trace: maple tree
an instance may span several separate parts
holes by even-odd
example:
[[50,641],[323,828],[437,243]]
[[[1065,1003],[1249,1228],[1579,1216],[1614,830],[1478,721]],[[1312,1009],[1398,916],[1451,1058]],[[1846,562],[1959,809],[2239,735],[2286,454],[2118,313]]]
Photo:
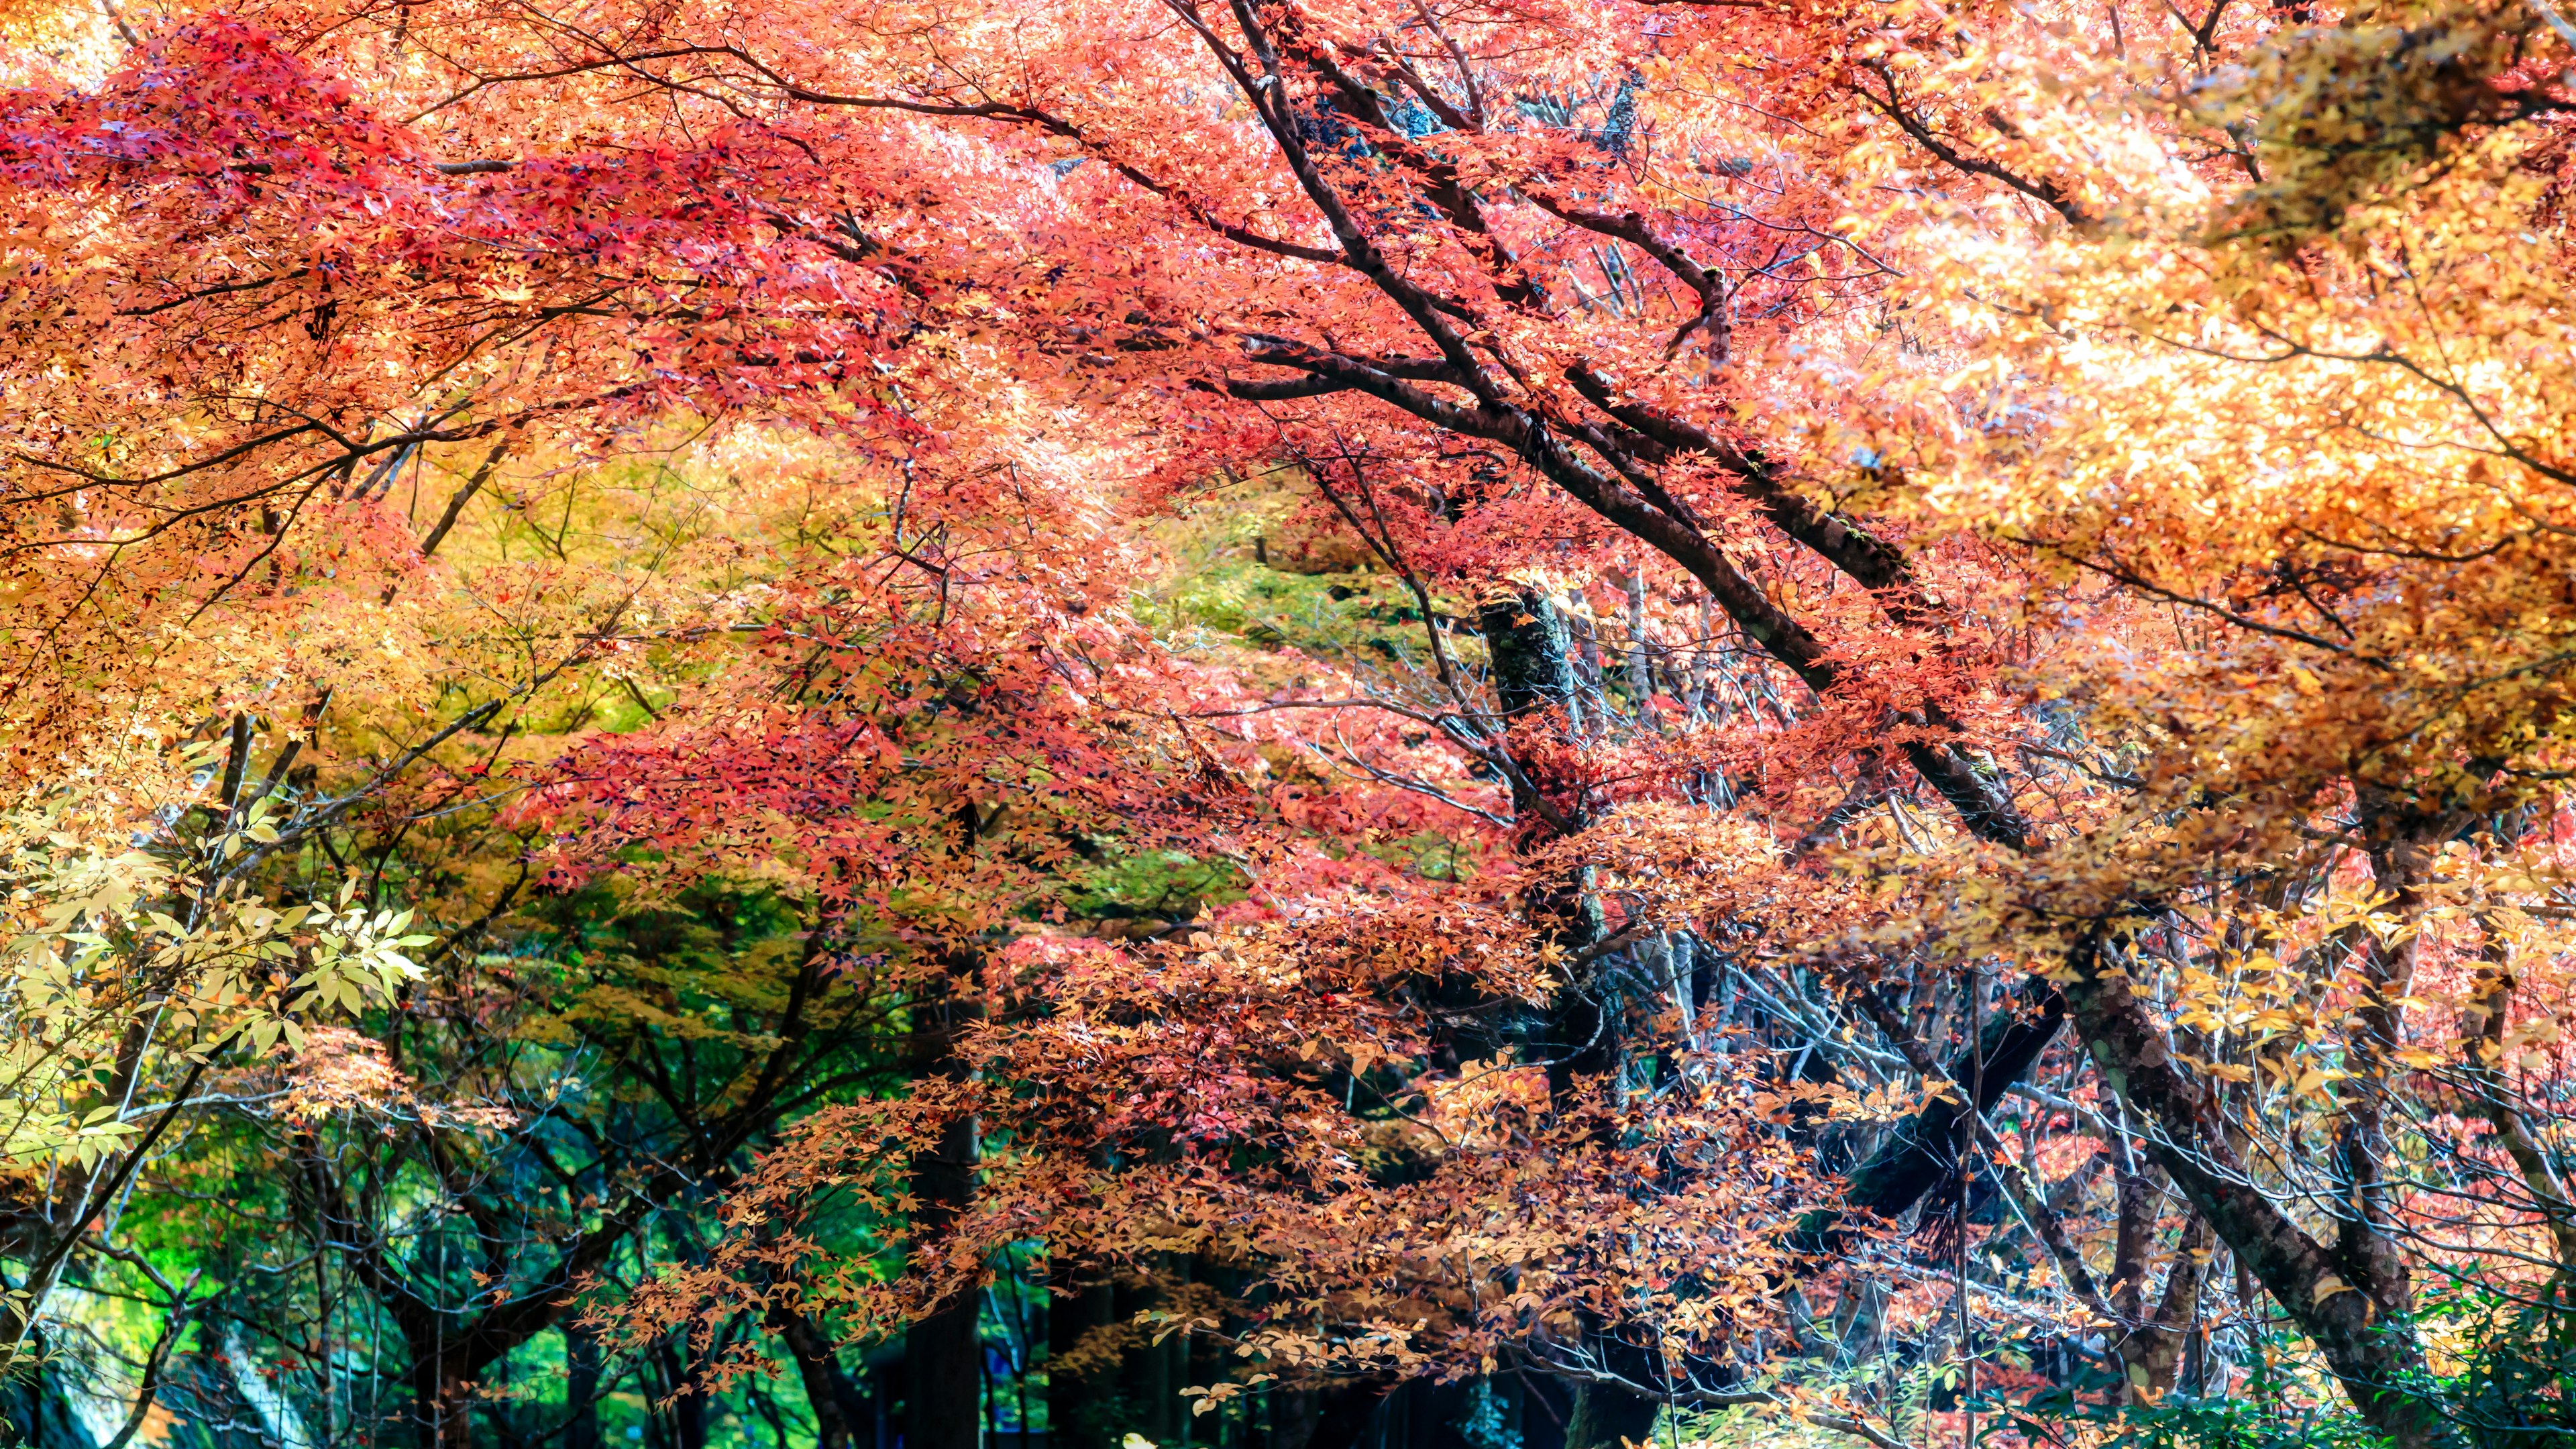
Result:
[[[2543,2],[2348,7],[1114,1],[547,9],[432,2],[14,12],[5,99],[7,741],[13,815],[13,1202],[21,1351],[78,1295],[149,1302],[117,1444],[237,1400],[278,1439],[521,1436],[510,1383],[560,1353],[559,1431],[589,1449],[612,1377],[641,1385],[653,1435],[700,1449],[723,1402],[788,1434],[772,1372],[791,1367],[818,1445],[899,1429],[912,1449],[974,1442],[1001,1419],[988,1339],[1056,1439],[1611,1445],[1656,1435],[2107,1435],[2249,1397],[2353,1420],[2400,1446],[2502,1443],[2561,1424],[2576,1215],[2566,1182],[2565,691],[2567,22]],[[263,1218],[310,1234],[310,1296],[264,1296]],[[256,1393],[240,1324],[298,1345]]]

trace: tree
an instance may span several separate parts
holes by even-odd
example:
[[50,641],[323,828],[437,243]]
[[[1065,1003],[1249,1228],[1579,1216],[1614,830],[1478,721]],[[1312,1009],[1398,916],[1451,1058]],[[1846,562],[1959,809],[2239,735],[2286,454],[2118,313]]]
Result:
[[[2541,7],[2031,11],[1968,7],[1083,3],[559,15],[468,3],[107,17],[119,40],[10,94],[13,637],[30,661],[7,706],[19,776],[40,788],[121,751],[168,781],[145,803],[75,791],[66,809],[101,841],[193,789],[168,751],[187,726],[327,698],[346,746],[230,874],[285,903],[365,836],[372,904],[411,831],[469,813],[492,833],[390,887],[442,906],[448,946],[529,929],[492,865],[560,895],[615,876],[639,909],[759,880],[796,905],[807,942],[865,942],[904,1071],[779,1113],[786,1047],[748,1047],[674,1172],[730,1194],[723,1231],[673,1231],[617,1316],[629,1345],[689,1346],[667,1392],[734,1393],[773,1351],[833,1393],[815,1335],[967,1346],[994,1278],[1127,1286],[1139,1317],[1058,1339],[1076,1356],[1179,1365],[1216,1425],[1309,1393],[1319,1434],[1472,1392],[1589,1445],[1684,1411],[1763,1413],[1903,1443],[1921,1376],[1952,1358],[1970,1386],[2008,1353],[2135,1406],[2255,1362],[2265,1299],[2372,1428],[2410,1447],[2460,1438],[2416,1321],[2428,1282],[2498,1278],[2546,1314],[2575,1272],[2556,1080],[2563,623],[2565,26]],[[747,452],[862,483],[818,517],[755,477],[734,540],[579,559],[508,478],[596,476],[639,446],[710,479]],[[1251,621],[1182,537],[1194,516],[1255,506],[1337,563],[1348,635]],[[1110,931],[1085,888],[1162,856],[1224,864],[1239,901]],[[593,677],[638,707],[612,735],[548,715]],[[391,489],[435,461],[457,485],[394,521]],[[506,973],[458,961],[458,1010],[509,994]],[[533,1283],[551,1325],[573,1273],[494,1260]],[[549,559],[451,556],[524,528]],[[963,1428],[918,1389],[914,1438]]]

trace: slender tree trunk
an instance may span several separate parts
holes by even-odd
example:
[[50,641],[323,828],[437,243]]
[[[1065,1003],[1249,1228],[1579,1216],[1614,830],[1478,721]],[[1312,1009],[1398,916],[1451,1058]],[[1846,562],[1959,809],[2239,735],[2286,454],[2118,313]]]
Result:
[[1524,1449],[1565,1449],[1574,1407],[1574,1398],[1570,1388],[1559,1379],[1533,1376],[1520,1381],[1520,1428]]
[[[1846,1241],[1843,1221],[1852,1209],[1864,1209],[1886,1219],[1902,1214],[1951,1171],[1951,1151],[1959,1130],[1959,1107],[1951,1099],[1934,1099],[1904,1123],[1848,1177],[1843,1209],[1819,1209],[1806,1215],[1789,1242],[1795,1251],[1826,1255],[1838,1253]],[[2014,1082],[2020,1081],[2038,1061],[2065,1021],[2065,1002],[2054,989],[2043,988],[2024,993],[2022,1000],[1988,1015],[1973,1046],[1960,1052],[1946,1067],[1952,1081],[1975,1080],[1979,1111],[1990,1112]]]
[[473,1449],[472,1396],[469,1372],[460,1353],[439,1354],[434,1352],[415,1367],[414,1376],[419,1433],[423,1449]]
[[2142,1401],[2173,1389],[2181,1381],[2186,1358],[2197,1336],[2199,1302],[2206,1273],[2203,1261],[2212,1242],[2207,1226],[2195,1213],[2187,1222],[2173,1254],[2161,1303],[2152,1319],[2125,1335],[2118,1349],[2128,1370],[2132,1399]]
[[[1554,708],[1564,712],[1570,737],[1582,734],[1583,692],[1571,656],[1573,637],[1554,601],[1541,590],[1529,589],[1482,605],[1479,614],[1504,723],[1518,735]],[[1552,752],[1526,737],[1510,741],[1511,783],[1517,822],[1515,846],[1525,852],[1581,832],[1589,816],[1581,781],[1547,763]],[[1562,1103],[1574,1089],[1577,1079],[1610,1069],[1617,1057],[1600,993],[1605,981],[1570,981],[1550,1010],[1543,1041],[1535,1043],[1546,1062],[1552,1097]],[[1536,882],[1525,893],[1521,904],[1528,919],[1561,947],[1578,951],[1602,938],[1602,915],[1586,869],[1569,876]]]
[[1109,1386],[1115,1382],[1115,1366],[1096,1362],[1082,1365],[1083,1372],[1072,1366],[1085,1337],[1114,1324],[1113,1288],[1105,1281],[1085,1280],[1059,1285],[1071,1290],[1068,1295],[1051,1297],[1047,1308],[1049,1449],[1117,1449],[1121,1438],[1110,1420]]
[[867,1402],[841,1364],[833,1345],[813,1322],[787,1304],[774,1304],[769,1311],[769,1323],[788,1349],[817,1427],[817,1449],[848,1449],[854,1440],[871,1435]]
[[[2402,1002],[2410,992],[2422,936],[2423,886],[2434,872],[2432,849],[2453,833],[2455,819],[2400,811],[2371,855],[2377,884],[2393,895],[2392,908],[2407,928],[2394,946],[2365,931],[2358,941],[2365,994],[2353,1014],[2356,1025],[2347,1054],[2348,1076],[2338,1083],[2345,1117],[2336,1145],[2336,1169],[2347,1210],[2339,1223],[2335,1251],[2355,1288],[2370,1294],[2383,1312],[2404,1318],[2414,1307],[2410,1268],[2398,1242],[2394,1188],[2388,1174],[2387,1100],[2404,1029]],[[2373,828],[2371,791],[2362,796],[2364,829]]]
[[[905,1449],[977,1449],[983,1436],[980,1294],[965,1286],[906,1331],[903,1371]],[[972,1203],[977,1154],[977,1123],[964,1115],[946,1124],[935,1148],[913,1161],[912,1188],[917,1204],[913,1236],[916,1250],[934,1250],[941,1236]],[[954,1049],[958,1035],[975,1012],[973,984],[978,963],[970,952],[952,954],[945,979],[931,982],[917,1008],[913,1031],[920,1077],[962,1080],[965,1070]]]
[[[1170,1386],[1161,1372],[1162,1361],[1154,1348],[1131,1339],[1117,1366],[1116,1391],[1121,1411],[1112,1428],[1113,1444],[1131,1430],[1155,1439],[1161,1433],[1160,1406]],[[1157,1290],[1151,1273],[1123,1273],[1114,1286],[1112,1321],[1132,1325],[1138,1314],[1157,1305]]]
[[[914,1322],[905,1334],[904,1379],[904,1449],[978,1449],[982,1428],[981,1389],[980,1294],[960,1290],[932,1314]],[[916,1161],[912,1186],[924,1215],[942,1223],[955,1217],[970,1202],[975,1155],[975,1123],[963,1117],[946,1127],[936,1151]]]
[[2478,975],[2478,1007],[2463,1016],[2470,1035],[2465,1043],[2466,1071],[2480,1109],[2517,1169],[2555,1244],[2558,1263],[2543,1301],[2576,1310],[2576,1199],[2544,1143],[2533,1135],[2503,1070],[2508,1017],[2515,981],[2508,950],[2491,928],[2484,952],[2488,964]]
[[[1160,1359],[1159,1375],[1163,1388],[1156,1407],[1157,1444],[1186,1443],[1194,1426],[1190,1402],[1181,1396],[1181,1391],[1191,1386],[1191,1334],[1174,1331],[1148,1350]],[[1165,1254],[1163,1265],[1168,1291],[1177,1293],[1193,1281],[1195,1263],[1188,1254]]]
[[709,1417],[707,1396],[698,1382],[685,1337],[674,1335],[666,1343],[675,1395],[671,1413],[676,1449],[706,1449],[709,1435]]
[[2129,988],[2125,975],[2104,961],[2107,931],[2097,929],[2078,941],[2066,994],[2075,1021],[2104,1079],[2127,1107],[2156,1125],[2149,1151],[2214,1230],[2316,1346],[2362,1417],[2401,1449],[2438,1449],[2458,1443],[2457,1432],[2430,1397],[2426,1360],[2412,1324],[2343,1276],[2352,1266],[2311,1236],[2260,1191],[2231,1146],[2214,1097],[2187,1078],[2173,1060],[2163,1032]]
[[597,1402],[601,1388],[602,1368],[600,1348],[597,1338],[575,1322],[566,1325],[567,1379],[565,1449],[603,1449]]
[[[1575,667],[1575,635],[1552,599],[1536,589],[1487,604],[1479,612],[1505,722],[1520,729],[1552,708],[1563,709],[1572,738],[1584,736],[1585,679]],[[1553,1102],[1570,1107],[1586,1083],[1621,1070],[1624,1056],[1618,1027],[1624,1006],[1615,958],[1568,982],[1550,1009],[1542,1049]],[[1581,832],[1590,818],[1582,781],[1545,767],[1546,752],[1526,744],[1515,753],[1514,799],[1520,826],[1516,843],[1525,850]],[[1587,869],[1534,885],[1524,896],[1524,910],[1561,948],[1578,952],[1602,940],[1603,916]],[[1577,1391],[1566,1434],[1566,1449],[1615,1449],[1621,1435],[1641,1439],[1651,1428],[1658,1401],[1611,1388],[1587,1386]],[[1614,1372],[1651,1374],[1655,1366],[1614,1338],[1594,1333],[1587,1347],[1609,1357]]]
[[1351,1380],[1332,1385],[1319,1393],[1314,1427],[1305,1449],[1358,1449],[1365,1443],[1379,1405],[1386,1399],[1392,1386],[1387,1382],[1375,1380]]
[[1619,1391],[1605,1391],[1587,1385],[1576,1394],[1565,1437],[1566,1449],[1622,1449],[1622,1445],[1650,1443],[1660,1404],[1657,1400]]

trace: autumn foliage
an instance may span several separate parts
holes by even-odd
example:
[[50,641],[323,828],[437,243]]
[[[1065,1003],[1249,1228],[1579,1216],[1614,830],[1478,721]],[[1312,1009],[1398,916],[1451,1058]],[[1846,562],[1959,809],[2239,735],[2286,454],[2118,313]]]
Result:
[[0,1213],[13,1431],[39,1444],[813,1444],[1603,1449],[1626,1442],[2540,1445],[2575,1431],[2576,885],[2576,296],[2569,291],[2576,28],[2545,0],[2310,6],[1720,0],[835,0],[817,5],[97,4],[0,14],[0,831],[9,915]]

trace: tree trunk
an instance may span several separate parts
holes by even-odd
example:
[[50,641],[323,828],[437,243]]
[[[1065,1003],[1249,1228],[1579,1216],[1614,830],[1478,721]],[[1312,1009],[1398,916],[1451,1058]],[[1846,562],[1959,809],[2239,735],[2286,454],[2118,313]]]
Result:
[[[1522,730],[1553,708],[1563,710],[1570,736],[1582,734],[1582,688],[1570,655],[1573,641],[1562,613],[1545,592],[1527,588],[1513,596],[1480,605],[1479,620],[1492,663],[1492,680],[1507,728]],[[1593,981],[1569,982],[1550,1008],[1543,1041],[1535,1043],[1546,1062],[1552,1100],[1567,1102],[1579,1079],[1612,1069],[1619,1058],[1601,992],[1606,969],[1596,964]],[[1516,819],[1515,847],[1527,851],[1579,833],[1589,821],[1582,782],[1548,766],[1546,752],[1525,741],[1506,741]],[[1557,946],[1578,952],[1603,936],[1602,913],[1587,869],[1533,883],[1521,898],[1523,914]]]
[[604,1449],[597,1405],[602,1379],[601,1350],[596,1337],[576,1323],[566,1325],[567,1386],[564,1449]]
[[[1955,1101],[1938,1097],[1905,1122],[1848,1177],[1843,1209],[1819,1209],[1805,1215],[1789,1241],[1792,1251],[1822,1255],[1838,1253],[1848,1238],[1841,1224],[1850,1209],[1863,1209],[1887,1219],[1900,1215],[1951,1172],[1961,1113]],[[1946,1064],[1949,1080],[1975,1083],[1979,1111],[1986,1114],[2035,1065],[2066,1019],[2066,1003],[2055,989],[2041,988],[2026,992],[2013,1009],[1989,1013],[1975,1045]]]
[[[1525,588],[1518,593],[1479,605],[1478,622],[1491,662],[1491,678],[1502,713],[1501,724],[1507,727],[1530,721],[1552,707],[1565,710],[1569,735],[1582,734],[1582,688],[1570,656],[1573,640],[1561,612],[1543,591]],[[1550,776],[1532,757],[1514,756],[1510,782],[1516,814],[1524,840],[1550,838],[1579,830],[1583,803],[1568,790],[1575,783]]]
[[433,1354],[420,1361],[414,1369],[416,1411],[422,1449],[473,1449],[472,1400],[470,1380],[461,1353]]
[[2517,1169],[2555,1244],[2558,1263],[2542,1303],[2576,1311],[2576,1202],[2544,1143],[2532,1134],[2502,1069],[2514,979],[2508,952],[2491,927],[2484,954],[2488,963],[2478,977],[2478,1006],[2462,1015],[2470,1037],[2465,1043],[2466,1072],[2479,1109]]
[[2180,1380],[2185,1358],[2198,1330],[2198,1303],[2206,1270],[2201,1260],[2211,1239],[2206,1224],[2195,1214],[2188,1220],[2172,1257],[2162,1301],[2152,1319],[2133,1325],[2116,1346],[2128,1378],[2124,1394],[2130,1403],[2146,1403],[2174,1388]]
[[1543,1376],[1525,1376],[1520,1383],[1520,1428],[1524,1449],[1565,1449],[1574,1409],[1574,1394],[1562,1380]]
[[1621,1449],[1624,1444],[1646,1445],[1651,1442],[1655,1420],[1661,1407],[1660,1401],[1614,1389],[1585,1385],[1576,1393],[1566,1432],[1565,1449]]
[[[905,1336],[903,1438],[905,1449],[978,1449],[983,1429],[980,1294],[968,1283],[908,1329]],[[972,1203],[978,1150],[976,1121],[968,1115],[947,1122],[934,1149],[912,1163],[912,1192],[917,1204],[911,1234],[912,1252],[937,1252],[941,1238]],[[944,975],[926,981],[911,1024],[917,1078],[963,1081],[966,1069],[955,1052],[958,1035],[977,1010],[975,982],[980,960],[962,947],[948,954]],[[965,819],[971,838],[975,825],[971,806]]]
[[1329,1386],[1318,1395],[1318,1410],[1313,1431],[1306,1443],[1306,1449],[1358,1449],[1365,1441],[1378,1407],[1390,1392],[1391,1384],[1376,1380],[1348,1380]]
[[1274,1389],[1265,1398],[1267,1436],[1259,1449],[1306,1449],[1313,1443],[1320,1412],[1318,1396],[1312,1389]]
[[2075,978],[2065,992],[2074,1020],[2103,1077],[2126,1107],[2162,1129],[2149,1135],[2150,1153],[2215,1231],[2319,1349],[2361,1416],[2401,1449],[2437,1449],[2457,1443],[2456,1433],[2431,1397],[2426,1361],[2410,1321],[2383,1310],[2378,1301],[2343,1277],[2348,1265],[2309,1235],[2259,1190],[2230,1144],[2214,1098],[2191,1081],[2173,1061],[2163,1034],[2116,968],[2104,963],[2104,931],[2097,929],[2080,939],[2069,963]]
[[792,1307],[782,1303],[771,1306],[769,1320],[796,1364],[800,1382],[817,1427],[817,1449],[848,1449],[854,1440],[870,1433],[868,1405],[841,1364],[833,1346],[819,1328]]
[[[956,1292],[937,1310],[912,1324],[905,1334],[904,1377],[904,1449],[977,1449],[982,1437],[980,1296],[970,1289]],[[962,1117],[945,1128],[936,1151],[916,1160],[912,1186],[927,1226],[943,1227],[970,1202],[976,1149],[974,1121]]]
[[2352,1014],[2359,1028],[2350,1035],[2346,1078],[2335,1084],[2345,1112],[2334,1155],[2341,1197],[2350,1210],[2340,1220],[2335,1250],[2355,1288],[2371,1295],[2381,1311],[2401,1318],[2410,1316],[2414,1305],[2409,1265],[2398,1244],[2394,1191],[2388,1176],[2387,1094],[2403,1032],[2403,1001],[2411,990],[2425,906],[2421,888],[2434,872],[2433,850],[2459,827],[2455,816],[2386,807],[2367,789],[2361,793],[2361,825],[2378,839],[2370,855],[2378,886],[2392,894],[2391,908],[2406,927],[2394,946],[2365,930],[2357,941],[2366,993]]
[[[1564,710],[1571,735],[1582,736],[1583,690],[1571,656],[1573,640],[1563,615],[1546,594],[1526,589],[1514,597],[1483,605],[1479,616],[1492,664],[1494,684],[1507,724],[1521,725],[1552,707]],[[1571,1107],[1585,1083],[1623,1069],[1619,1022],[1624,1013],[1616,956],[1594,963],[1586,979],[1568,982],[1551,1007],[1542,1047],[1552,1102]],[[1516,842],[1523,850],[1580,832],[1590,819],[1581,779],[1564,779],[1541,765],[1539,751],[1517,750],[1513,794],[1520,825]],[[1560,947],[1576,952],[1600,942],[1606,929],[1588,869],[1535,884],[1524,894],[1523,911]],[[1577,1394],[1567,1433],[1567,1449],[1618,1445],[1620,1433],[1639,1438],[1650,1430],[1658,1402],[1611,1388],[1589,1386]],[[1616,1354],[1620,1345],[1591,1324],[1586,1331],[1596,1345]]]
[[1085,1281],[1060,1284],[1071,1292],[1050,1298],[1047,1309],[1048,1422],[1049,1449],[1118,1449],[1121,1437],[1110,1417],[1112,1396],[1106,1391],[1115,1381],[1115,1366],[1095,1361],[1071,1367],[1086,1336],[1111,1327],[1115,1319],[1112,1287],[1106,1281]]
[[655,1346],[670,1400],[667,1416],[675,1449],[705,1449],[708,1435],[707,1399],[697,1383],[684,1334],[671,1334],[660,1340]]

